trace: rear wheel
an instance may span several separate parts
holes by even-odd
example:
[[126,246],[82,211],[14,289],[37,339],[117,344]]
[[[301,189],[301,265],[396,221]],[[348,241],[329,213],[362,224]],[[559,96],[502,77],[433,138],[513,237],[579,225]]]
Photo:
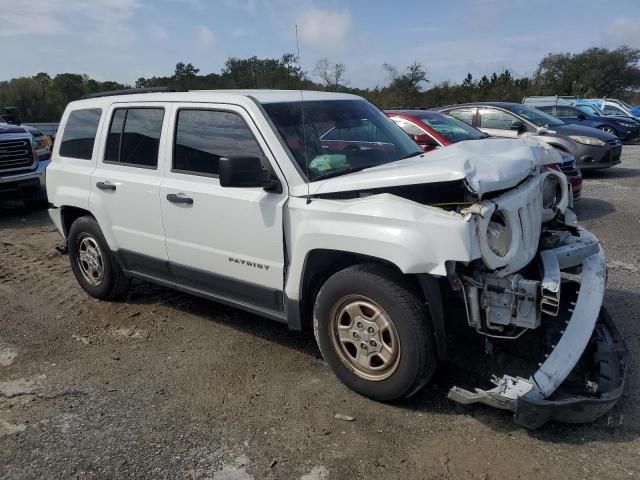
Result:
[[69,231],[68,240],[68,250],[71,267],[75,276],[82,288],[94,298],[107,299],[119,296],[128,289],[129,282],[116,261],[95,219],[89,216],[83,216],[74,221]]
[[341,381],[356,392],[377,400],[387,401],[410,396],[429,380],[436,366],[434,344],[430,320],[423,303],[403,277],[392,270],[375,264],[352,266],[337,273],[328,279],[322,287],[317,297],[314,309],[314,330],[317,342],[325,359]]

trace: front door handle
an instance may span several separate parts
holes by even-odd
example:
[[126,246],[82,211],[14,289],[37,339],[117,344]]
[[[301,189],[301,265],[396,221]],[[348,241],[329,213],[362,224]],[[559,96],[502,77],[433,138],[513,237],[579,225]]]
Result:
[[109,182],[104,182],[100,181],[96,183],[96,187],[101,190],[111,191],[115,191],[117,186]]
[[192,205],[194,202],[192,198],[188,197],[183,194],[177,194],[169,193],[171,194],[167,194],[167,200],[173,203],[180,204],[185,204]]

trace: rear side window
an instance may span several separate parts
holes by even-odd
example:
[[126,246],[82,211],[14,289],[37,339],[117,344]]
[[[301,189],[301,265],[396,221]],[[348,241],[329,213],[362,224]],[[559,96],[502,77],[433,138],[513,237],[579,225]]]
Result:
[[237,156],[248,156],[262,158],[264,163],[264,156],[253,134],[242,118],[237,114],[229,112],[209,110],[198,110],[180,109],[177,116],[174,147],[173,170],[177,172],[210,176],[217,176],[220,157]]
[[87,160],[91,160],[97,130],[102,111],[101,109],[82,109],[71,112],[66,123],[59,151],[60,156]]
[[556,116],[560,118],[568,118],[577,117],[579,112],[578,110],[571,107],[562,106],[558,106],[560,107],[557,107],[557,114]]
[[125,165],[147,168],[157,168],[159,144],[164,116],[164,108],[129,108],[127,109],[116,109],[113,114],[109,131],[105,153],[105,162],[118,163]]
[[470,125],[473,125],[473,119],[476,112],[476,108],[462,108],[460,109],[456,109],[449,112],[448,111],[448,115],[458,119]]

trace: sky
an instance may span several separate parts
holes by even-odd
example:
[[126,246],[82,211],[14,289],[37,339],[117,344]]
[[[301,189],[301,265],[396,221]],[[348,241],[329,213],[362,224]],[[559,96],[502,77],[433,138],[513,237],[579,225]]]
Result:
[[0,0],[0,80],[46,72],[53,75],[64,72],[83,73],[102,81],[111,80],[132,84],[140,77],[172,75],[176,62],[192,63],[203,73],[219,72],[227,57],[279,57],[286,52],[296,53],[295,25],[298,25],[302,69],[312,74],[316,62],[322,58],[347,65],[346,78],[352,87],[383,86],[389,80],[381,64],[388,63],[401,69],[417,60],[424,65],[432,84],[444,81],[461,82],[468,71],[476,78],[508,67],[515,75],[531,75],[544,55],[550,52],[576,52],[595,46],[613,48],[624,45],[640,49],[640,0],[618,0],[611,2],[596,0],[426,0],[419,1],[357,0],[348,1],[327,0]]

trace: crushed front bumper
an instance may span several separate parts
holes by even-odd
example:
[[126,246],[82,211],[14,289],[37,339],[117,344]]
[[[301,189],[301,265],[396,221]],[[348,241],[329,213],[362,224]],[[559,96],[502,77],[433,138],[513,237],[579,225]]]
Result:
[[[626,349],[623,341],[609,316],[602,307],[607,275],[604,253],[597,238],[586,230],[578,229],[579,240],[541,252],[544,268],[543,289],[561,288],[560,270],[581,268],[580,282],[576,301],[571,303],[559,337],[552,349],[538,365],[538,369],[527,378],[506,375],[492,380],[496,387],[488,390],[477,389],[473,392],[454,386],[449,393],[449,398],[463,404],[481,403],[515,412],[515,422],[529,428],[536,428],[551,420],[569,423],[584,423],[592,421],[610,409],[622,394],[626,370]],[[563,383],[580,362],[582,370],[587,366],[589,380],[581,392],[564,388]],[[562,321],[560,316],[555,321]]]

